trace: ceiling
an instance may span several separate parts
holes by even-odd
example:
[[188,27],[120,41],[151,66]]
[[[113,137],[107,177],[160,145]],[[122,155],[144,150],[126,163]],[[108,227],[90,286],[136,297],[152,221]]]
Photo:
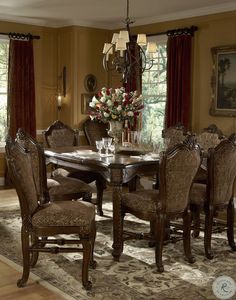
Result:
[[[73,25],[77,25],[108,29],[113,29],[123,27],[122,21],[126,16],[126,0],[0,0],[0,20],[36,25],[52,27],[61,27]],[[197,16],[229,11],[236,10],[236,1],[228,0],[139,0],[130,0],[130,11],[129,16],[135,20],[135,25],[141,25],[154,23],[164,21],[174,20]]]

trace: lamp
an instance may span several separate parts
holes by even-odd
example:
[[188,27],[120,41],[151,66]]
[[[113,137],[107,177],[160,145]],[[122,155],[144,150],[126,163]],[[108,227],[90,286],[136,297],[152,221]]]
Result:
[[66,67],[64,66],[62,71],[60,75],[58,77],[57,100],[57,106],[58,110],[61,110],[62,104],[62,97],[66,97]]
[[[153,65],[153,54],[157,52],[157,47],[156,43],[152,42],[147,42],[146,34],[137,34],[137,41],[131,36],[130,31],[130,24],[135,22],[129,18],[129,0],[127,0],[127,15],[124,21],[126,25],[126,30],[122,30],[118,33],[114,33],[112,39],[111,43],[105,43],[103,49],[103,65],[105,70],[108,71],[116,70],[117,72],[122,74],[122,78],[123,82],[127,82],[128,78],[135,75],[138,76],[146,70],[150,70]],[[144,49],[145,45],[147,47],[145,52]]]

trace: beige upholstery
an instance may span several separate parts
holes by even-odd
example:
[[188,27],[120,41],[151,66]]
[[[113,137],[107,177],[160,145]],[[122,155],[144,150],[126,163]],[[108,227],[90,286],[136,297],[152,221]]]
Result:
[[162,137],[166,139],[168,139],[168,147],[172,147],[175,145],[184,141],[188,133],[187,132],[183,125],[179,124],[174,125],[176,126],[172,126],[165,129],[163,129],[162,133]]
[[[11,179],[16,189],[20,204],[22,221],[21,236],[23,264],[23,273],[21,278],[17,283],[18,287],[22,287],[27,283],[30,271],[30,267],[34,267],[38,259],[39,252],[48,252],[52,253],[67,252],[83,252],[82,277],[83,286],[87,289],[91,289],[91,283],[88,279],[88,270],[89,264],[95,267],[95,263],[93,260],[93,251],[96,232],[95,217],[95,208],[93,204],[82,201],[69,201],[51,202],[46,184],[46,167],[43,152],[39,144],[35,141],[21,129],[19,129],[17,138],[14,142],[11,138],[7,138],[6,147],[6,159]],[[58,239],[57,234],[65,236],[69,233],[69,243],[63,238]],[[82,247],[70,247],[70,244],[82,245]],[[77,239],[72,240],[71,236],[76,234]],[[59,245],[69,244],[66,248]],[[53,247],[50,245],[58,245]]]

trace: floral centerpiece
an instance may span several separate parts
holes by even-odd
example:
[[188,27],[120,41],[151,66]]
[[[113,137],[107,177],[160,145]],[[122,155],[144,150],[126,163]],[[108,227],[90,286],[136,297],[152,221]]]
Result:
[[104,87],[98,92],[97,96],[94,96],[89,104],[91,109],[90,114],[90,118],[98,120],[105,123],[112,121],[121,121],[128,120],[131,125],[135,125],[136,120],[138,116],[143,108],[143,100],[142,95],[138,95],[137,91],[132,92],[128,93],[126,92],[124,87],[113,89],[112,88],[108,89]]

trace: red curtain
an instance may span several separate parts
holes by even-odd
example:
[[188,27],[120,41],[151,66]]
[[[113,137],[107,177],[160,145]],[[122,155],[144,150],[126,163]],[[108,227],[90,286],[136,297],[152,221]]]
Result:
[[191,70],[191,50],[192,36],[189,34],[183,34],[181,35],[172,35],[168,37],[167,50],[167,93],[166,116],[166,127],[174,126],[175,124],[180,123],[189,129],[190,117],[190,108],[191,102],[190,98]]
[[15,137],[17,131],[19,127],[23,128],[27,132],[33,137],[36,137],[36,127],[35,104],[35,93],[34,70],[33,45],[32,40],[26,41],[14,40],[10,40],[9,55],[8,89],[8,120],[9,132],[10,136]]

